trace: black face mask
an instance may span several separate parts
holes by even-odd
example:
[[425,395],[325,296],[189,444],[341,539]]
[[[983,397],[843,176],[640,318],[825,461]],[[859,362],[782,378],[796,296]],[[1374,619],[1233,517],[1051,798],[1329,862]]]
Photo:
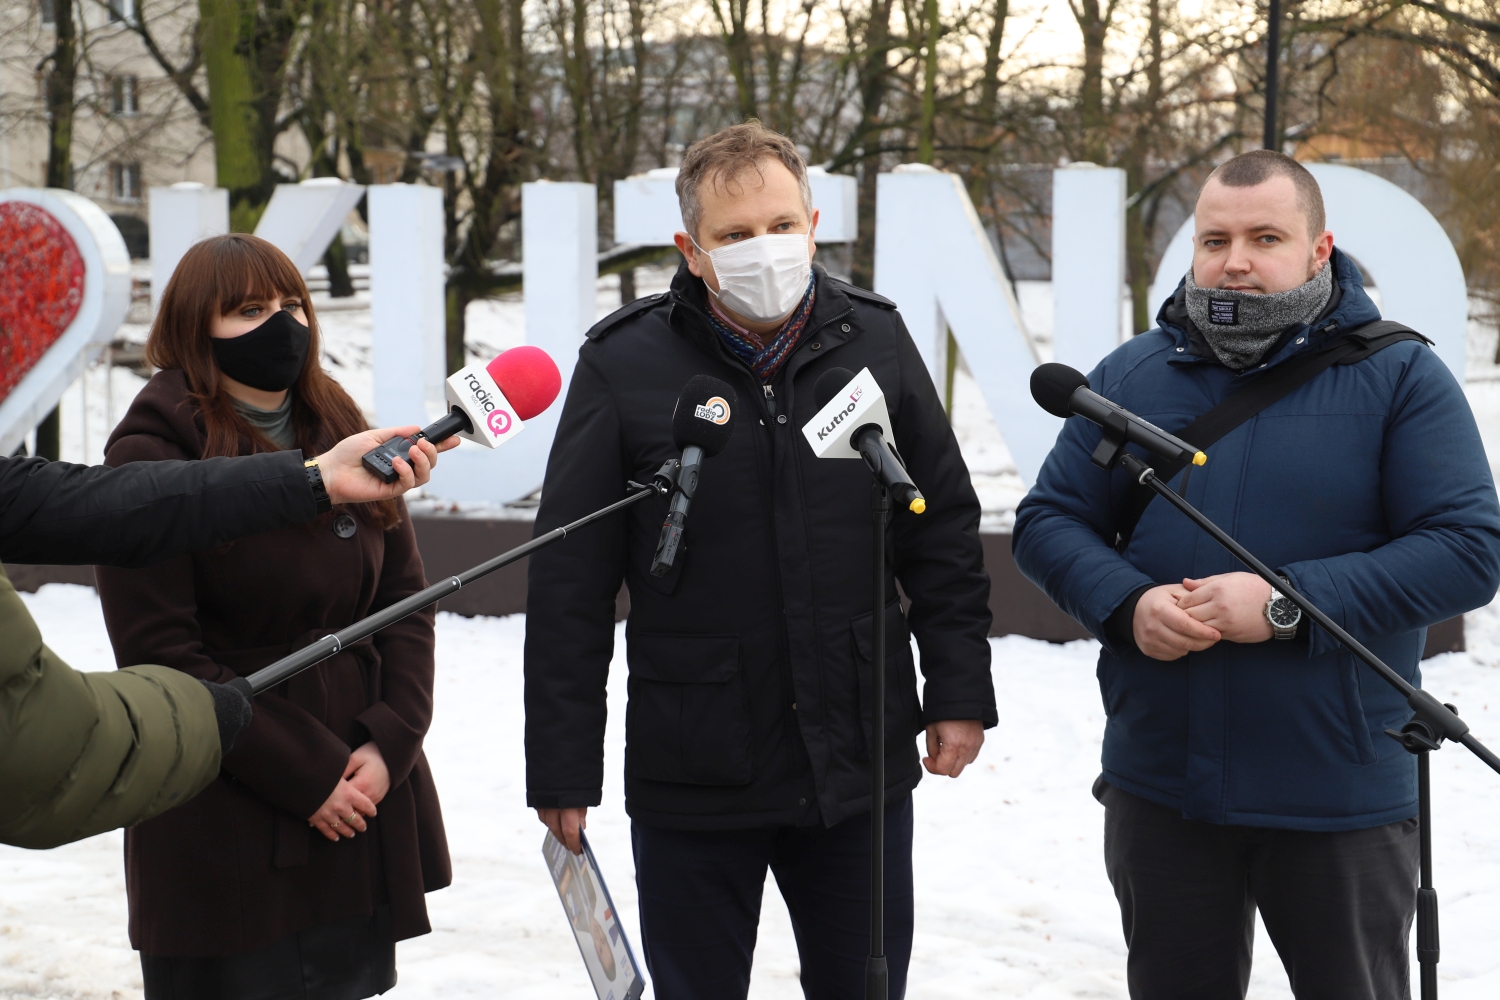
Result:
[[282,391],[295,384],[304,367],[310,343],[310,329],[298,322],[285,310],[277,310],[268,320],[250,331],[237,337],[212,339],[212,349],[219,368],[228,376],[248,386],[265,391]]

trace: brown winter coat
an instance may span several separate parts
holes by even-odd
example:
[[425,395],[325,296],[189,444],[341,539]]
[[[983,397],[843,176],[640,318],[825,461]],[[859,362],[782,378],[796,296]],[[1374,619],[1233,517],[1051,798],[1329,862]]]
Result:
[[[254,719],[224,759],[221,775],[196,799],[126,832],[126,866],[131,943],[138,951],[157,956],[226,955],[262,948],[298,930],[373,913],[375,906],[390,903],[397,940],[429,932],[424,894],[450,884],[451,869],[436,790],[422,748],[433,707],[434,647],[432,612],[410,616],[257,698]],[[331,529],[340,508],[308,524],[273,531],[140,570],[96,568],[104,612],[118,664],[157,662],[220,683],[246,674],[423,588],[425,579],[411,524],[402,506],[400,524],[386,532],[361,516],[353,538],[343,539]],[[200,459],[206,433],[181,371],[164,369],[143,389],[107,444],[106,463],[113,466],[147,459]],[[341,778],[351,750],[373,738],[390,770],[392,785],[367,833],[332,844],[307,824]]]

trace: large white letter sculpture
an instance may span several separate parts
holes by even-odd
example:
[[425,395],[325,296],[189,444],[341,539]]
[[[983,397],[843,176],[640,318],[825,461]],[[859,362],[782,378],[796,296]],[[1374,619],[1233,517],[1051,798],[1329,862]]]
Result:
[[[911,164],[878,178],[875,289],[896,301],[935,381],[950,327],[1027,484],[1033,482],[1061,424],[1030,399],[1029,375],[1039,359],[1026,333],[1009,283],[958,176]],[[1375,175],[1346,166],[1313,164],[1339,244],[1360,261],[1379,285],[1384,313],[1436,339],[1438,353],[1461,379],[1464,365],[1467,295],[1457,257],[1437,221],[1411,196]],[[1124,294],[1124,183],[1118,170],[1076,167],[1059,170],[1054,177],[1054,356],[1088,371],[1118,343]],[[523,188],[523,235],[527,342],[547,349],[559,363],[567,387],[582,334],[597,317],[596,199],[592,185],[540,183]],[[414,357],[441,357],[442,303],[424,298],[414,318],[389,327],[376,318],[376,408],[385,424],[422,420],[433,400],[430,361],[414,366]],[[455,499],[506,502],[526,496],[540,485],[561,406],[556,404],[509,447],[501,460],[464,447],[445,457],[434,481],[434,494]],[[440,288],[431,270],[440,254],[422,222],[381,222],[372,200],[372,276],[377,316],[381,314],[381,288],[410,284]],[[622,242],[667,245],[680,223],[673,183],[676,171],[669,168],[630,178],[615,185],[616,237]],[[854,239],[856,232],[854,178],[810,172],[815,205],[824,213],[818,236],[828,242]],[[1153,309],[1170,294],[1191,261],[1191,219],[1168,247],[1151,293]],[[382,240],[406,241],[425,262],[383,271],[379,264]],[[436,189],[425,189],[422,217],[441,220]]]
[[[284,251],[302,274],[319,262],[365,189],[336,178],[314,178],[298,184],[278,185],[254,232]],[[152,308],[154,313],[168,282],[186,250],[200,239],[229,232],[229,191],[188,181],[167,188],[151,188],[149,221],[151,250]]]
[[112,339],[129,308],[131,289],[129,254],[116,226],[97,204],[65,189],[16,189],[0,191],[0,454],[10,455],[34,426],[44,419],[89,361]]
[[378,422],[384,427],[426,423],[445,412],[444,382],[446,377],[443,192],[440,188],[405,184],[388,184],[369,187],[373,401]]
[[[679,205],[675,189],[677,168],[659,168],[615,182],[615,237],[618,242],[645,245],[672,245],[674,234],[682,227]],[[849,175],[829,174],[820,168],[808,168],[808,179],[814,207],[820,214],[816,237],[818,243],[853,242],[857,237],[857,186],[855,178]]]
[[[1383,317],[1406,324],[1434,341],[1436,352],[1461,383],[1464,378],[1466,353],[1468,296],[1461,264],[1442,226],[1420,202],[1399,187],[1371,172],[1339,164],[1311,163],[1306,165],[1321,185],[1329,230],[1335,234],[1336,245],[1356,259],[1378,289]],[[1155,311],[1173,292],[1192,261],[1193,218],[1182,225],[1164,254],[1151,290],[1151,306]]]
[[432,493],[447,498],[505,503],[526,497],[542,486],[546,463],[583,336],[598,317],[597,270],[598,245],[596,188],[592,184],[535,182],[522,185],[523,276],[525,296],[526,343],[546,350],[555,360],[563,377],[559,398],[547,411],[526,423],[525,431],[508,444],[499,456],[477,445],[466,444],[445,455],[434,474]]
[[197,182],[183,182],[167,188],[152,188],[149,193],[149,225],[151,277],[151,304],[153,316],[167,285],[182,257],[193,244],[206,237],[229,232],[229,192],[222,188],[209,188]]
[[357,205],[365,190],[363,186],[345,182],[335,177],[309,179],[297,184],[277,185],[270,201],[256,226],[255,235],[267,240],[287,254],[300,273],[305,273],[321,260],[351,210]]
[[1030,397],[1029,379],[1038,359],[1023,326],[1011,287],[958,175],[908,164],[878,178],[875,253],[875,290],[897,302],[906,324],[936,382],[941,340],[950,328],[1025,481],[1033,482],[1062,422],[1039,408]]
[[1123,170],[1080,163],[1053,171],[1052,237],[1053,359],[1087,373],[1119,344],[1122,324],[1122,300],[1125,275],[1125,218],[1126,178]]

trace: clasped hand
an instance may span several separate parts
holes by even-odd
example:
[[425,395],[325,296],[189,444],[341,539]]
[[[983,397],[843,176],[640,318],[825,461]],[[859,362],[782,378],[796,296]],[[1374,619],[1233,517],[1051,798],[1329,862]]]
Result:
[[352,837],[368,829],[367,819],[376,816],[378,804],[391,788],[389,771],[376,744],[372,740],[352,752],[342,777],[329,798],[309,819],[309,825],[331,841]]
[[1156,587],[1145,592],[1137,603],[1133,620],[1133,634],[1137,645],[1146,656],[1165,661],[1177,660],[1188,653],[1207,649],[1222,639],[1240,643],[1255,643],[1271,639],[1274,631],[1264,612],[1271,595],[1270,585],[1253,573],[1236,572]]

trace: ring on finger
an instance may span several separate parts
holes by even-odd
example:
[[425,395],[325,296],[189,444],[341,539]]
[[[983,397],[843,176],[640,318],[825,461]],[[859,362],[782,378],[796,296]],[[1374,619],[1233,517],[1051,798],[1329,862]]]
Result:
[[348,825],[352,826],[353,823],[357,816],[357,812],[351,812],[350,816],[345,821]]

